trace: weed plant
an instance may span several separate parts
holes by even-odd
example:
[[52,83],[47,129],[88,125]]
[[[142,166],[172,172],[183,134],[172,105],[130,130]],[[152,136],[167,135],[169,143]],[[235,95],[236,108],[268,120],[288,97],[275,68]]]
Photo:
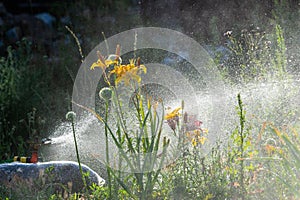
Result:
[[249,30],[243,29],[239,35],[228,30],[224,35],[229,39],[227,45],[231,52],[228,59],[223,64],[223,73],[227,74],[226,79],[233,81],[235,83],[247,83],[254,80],[257,81],[265,81],[274,78],[283,80],[287,75],[287,58],[285,42],[283,35],[283,30],[279,24],[276,24],[274,29],[273,34],[267,34],[258,27],[253,27]]

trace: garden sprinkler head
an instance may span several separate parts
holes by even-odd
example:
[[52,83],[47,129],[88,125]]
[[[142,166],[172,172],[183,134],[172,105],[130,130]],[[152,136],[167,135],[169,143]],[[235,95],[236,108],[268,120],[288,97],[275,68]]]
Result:
[[52,143],[52,140],[49,138],[43,138],[41,141],[43,145],[47,145]]

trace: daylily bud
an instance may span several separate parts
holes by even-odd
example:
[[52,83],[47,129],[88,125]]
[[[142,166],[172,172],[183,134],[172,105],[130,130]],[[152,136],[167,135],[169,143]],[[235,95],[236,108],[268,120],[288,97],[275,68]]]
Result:
[[175,131],[176,127],[176,123],[173,119],[169,119],[168,121],[167,119],[167,122],[170,128],[174,131]]
[[120,45],[118,44],[116,48],[116,52],[114,53],[118,56],[116,57],[120,57]]
[[105,60],[103,56],[101,55],[100,51],[97,51],[97,55],[99,60],[101,61],[104,66],[105,64]]
[[188,116],[187,112],[185,112],[183,118],[185,125],[188,121]]
[[140,66],[141,62],[139,57],[138,56],[136,63],[137,66]]

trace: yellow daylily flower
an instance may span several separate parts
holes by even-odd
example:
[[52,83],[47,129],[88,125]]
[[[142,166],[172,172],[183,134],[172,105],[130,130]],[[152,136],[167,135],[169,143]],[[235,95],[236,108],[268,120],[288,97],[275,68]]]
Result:
[[203,145],[207,139],[206,137],[200,137],[198,138],[198,142],[199,142]]
[[195,138],[196,137],[200,137],[201,135],[201,130],[197,129],[193,131],[194,133]]
[[97,67],[102,68],[104,70],[110,65],[114,64],[118,64],[118,61],[114,60],[106,60],[105,59],[104,64],[99,58],[96,63],[95,61],[90,68],[92,70],[94,70],[96,66]]
[[179,117],[180,115],[179,111],[181,110],[181,107],[179,107],[170,112],[165,115],[164,119],[167,120],[172,119],[176,117]]
[[192,138],[192,142],[191,140],[192,144],[192,146],[195,147],[197,146],[197,142],[195,138]]
[[116,65],[121,64],[118,62],[122,62],[122,59],[120,57],[120,45],[117,45],[116,52],[116,54],[113,54],[109,55],[108,59],[104,59],[104,58],[100,52],[101,51],[97,51],[98,60],[94,63],[92,65],[90,68],[92,70],[94,70],[95,67],[99,67],[103,69],[104,70],[110,65]]
[[205,134],[208,134],[209,130],[205,128],[202,128],[202,132]]
[[143,65],[136,65],[136,61],[135,59],[131,59],[129,64],[125,65],[121,65],[115,66],[114,70],[111,71],[109,75],[114,74],[116,75],[116,79],[115,81],[116,85],[124,79],[125,85],[129,85],[130,80],[134,80],[138,82],[139,84],[141,81],[141,77],[137,74],[142,71],[142,72],[146,73],[147,71],[146,67]]
[[203,134],[204,133],[202,129],[201,130],[197,129],[196,130],[187,132],[186,134],[185,132],[187,140],[190,141],[193,147],[196,147],[199,142],[202,145],[208,140],[207,137],[204,137]]

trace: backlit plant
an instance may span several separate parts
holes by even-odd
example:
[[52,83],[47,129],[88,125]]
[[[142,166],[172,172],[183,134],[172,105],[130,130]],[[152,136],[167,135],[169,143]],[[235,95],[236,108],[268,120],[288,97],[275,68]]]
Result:
[[[122,64],[122,60],[120,56],[120,47],[118,44],[115,54],[111,55],[106,59],[102,56],[100,52],[97,51],[98,59],[91,67],[91,71],[97,67],[102,69],[102,74],[108,87],[102,88],[99,93],[100,98],[105,101],[105,115],[101,116],[91,109],[81,106],[94,114],[105,126],[106,156],[106,164],[108,176],[108,198],[113,199],[118,198],[120,191],[125,191],[130,198],[137,199],[151,199],[153,192],[159,181],[159,176],[166,157],[166,151],[170,141],[167,137],[162,137],[162,132],[164,121],[164,112],[158,114],[159,107],[163,108],[163,102],[153,102],[150,97],[143,97],[141,89],[141,74],[146,72],[146,66],[142,65],[139,58],[130,60],[128,64]],[[130,100],[133,106],[134,116],[130,115],[131,110],[127,110],[120,93],[122,88],[127,89],[132,89],[134,93]],[[110,158],[109,140],[118,148],[118,157]],[[134,131],[129,124],[137,124]],[[114,113],[109,112],[110,106],[114,111]],[[116,166],[118,170],[113,169]]]

